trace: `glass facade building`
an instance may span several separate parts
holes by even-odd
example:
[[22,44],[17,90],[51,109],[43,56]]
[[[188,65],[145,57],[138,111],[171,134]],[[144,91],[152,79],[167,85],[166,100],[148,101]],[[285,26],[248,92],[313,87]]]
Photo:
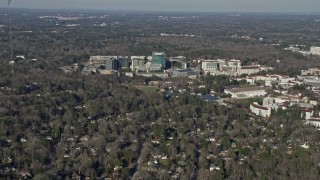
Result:
[[127,56],[125,57],[120,56],[117,58],[118,62],[118,66],[120,69],[123,68],[128,68],[129,66],[129,61]]
[[153,52],[152,57],[152,64],[161,64],[164,69],[166,68],[166,64],[167,58],[164,52]]

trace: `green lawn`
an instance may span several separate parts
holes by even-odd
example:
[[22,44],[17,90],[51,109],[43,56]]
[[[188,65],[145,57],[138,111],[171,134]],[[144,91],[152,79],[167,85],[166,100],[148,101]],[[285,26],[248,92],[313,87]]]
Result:
[[144,92],[149,93],[153,93],[158,91],[160,89],[156,86],[133,86],[136,88]]

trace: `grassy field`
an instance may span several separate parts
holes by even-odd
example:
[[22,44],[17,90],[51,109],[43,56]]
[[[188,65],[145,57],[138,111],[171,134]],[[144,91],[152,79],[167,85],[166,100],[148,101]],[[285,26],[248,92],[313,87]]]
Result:
[[158,92],[159,88],[156,86],[133,86],[136,88],[142,91],[147,93],[151,93]]

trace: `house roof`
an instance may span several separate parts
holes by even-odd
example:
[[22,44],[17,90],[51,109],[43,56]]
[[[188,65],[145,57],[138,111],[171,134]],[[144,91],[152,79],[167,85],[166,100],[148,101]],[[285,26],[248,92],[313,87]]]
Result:
[[301,110],[304,112],[313,112],[313,108],[302,107]]
[[270,110],[268,108],[260,105],[256,103],[251,103],[252,106],[259,109],[266,110]]
[[297,96],[288,95],[287,98],[290,99],[301,99],[301,97]]
[[282,103],[282,106],[288,107],[290,103],[289,101],[286,101]]
[[312,119],[307,119],[307,121],[311,121],[320,122],[320,119],[316,118],[310,118]]

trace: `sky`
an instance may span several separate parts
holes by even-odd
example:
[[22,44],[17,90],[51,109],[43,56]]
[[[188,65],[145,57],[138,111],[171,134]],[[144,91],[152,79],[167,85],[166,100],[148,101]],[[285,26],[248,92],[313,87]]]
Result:
[[[320,0],[12,0],[11,6],[18,8],[62,9],[77,9],[122,10],[132,10],[155,11],[194,11],[217,12],[320,12]],[[0,0],[0,7],[5,7],[8,0]]]

